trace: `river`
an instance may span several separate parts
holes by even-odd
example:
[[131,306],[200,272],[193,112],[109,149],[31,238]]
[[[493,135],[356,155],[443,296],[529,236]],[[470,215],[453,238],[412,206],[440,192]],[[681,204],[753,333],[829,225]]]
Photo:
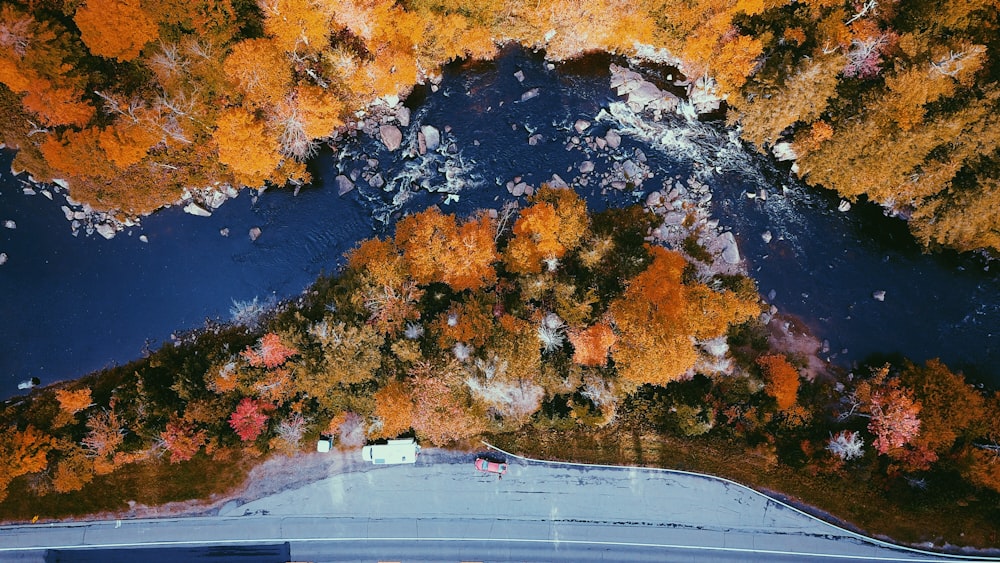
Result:
[[[713,189],[713,217],[735,234],[748,267],[769,303],[802,321],[829,349],[823,358],[848,367],[875,354],[901,354],[918,361],[936,357],[996,389],[1000,385],[1000,278],[981,257],[949,253],[923,254],[899,220],[884,217],[875,206],[857,205],[847,213],[838,211],[836,196],[803,186],[783,167],[743,146],[722,125],[668,117],[659,123],[627,114],[609,85],[608,57],[597,56],[569,64],[549,65],[537,54],[508,47],[496,62],[452,64],[436,92],[420,86],[406,102],[413,112],[401,150],[390,153],[376,140],[363,135],[323,151],[310,165],[316,181],[298,192],[271,189],[258,196],[247,189],[206,218],[186,214],[178,207],[161,210],[111,239],[73,234],[61,210],[63,196],[25,195],[23,177],[0,175],[0,221],[14,221],[16,228],[0,228],[0,250],[9,257],[0,272],[0,393],[15,396],[18,382],[35,376],[46,384],[138,358],[144,351],[170,342],[171,334],[204,326],[206,319],[228,320],[233,301],[284,299],[302,292],[320,273],[337,271],[344,254],[359,240],[388,231],[399,214],[435,204],[460,214],[514,200],[506,185],[517,177],[536,187],[556,173],[584,194],[592,209],[642,202],[648,191],[694,175]],[[601,187],[596,179],[630,159],[652,174],[638,189]],[[440,150],[408,157],[420,125],[432,125],[443,133]],[[586,143],[613,128],[623,133],[620,147],[596,149]],[[357,177],[357,188],[341,196],[333,184],[337,174]],[[388,181],[384,190],[369,186],[363,179],[376,170]],[[579,165],[585,161],[595,164],[586,186],[580,184]],[[572,128],[579,118],[590,123],[581,135]],[[8,171],[11,154],[5,151],[0,168]],[[256,242],[247,235],[254,226],[262,230]],[[766,200],[746,194],[767,190]],[[884,302],[872,298],[875,291],[885,291]]]

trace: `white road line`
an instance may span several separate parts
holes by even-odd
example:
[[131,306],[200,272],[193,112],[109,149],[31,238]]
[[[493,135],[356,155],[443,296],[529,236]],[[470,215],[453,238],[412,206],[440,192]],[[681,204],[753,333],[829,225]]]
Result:
[[745,548],[628,542],[584,540],[476,538],[379,537],[373,538],[262,538],[251,540],[234,539],[212,540],[176,540],[139,543],[118,543],[32,547],[20,548],[0,548],[0,552],[55,550],[86,549],[104,549],[150,547],[171,547],[205,545],[238,544],[261,544],[323,542],[462,542],[548,544],[563,544],[617,547],[645,547],[650,548],[769,555],[874,561],[885,562],[941,563],[942,558],[922,559],[866,555],[830,554]]
[[[996,557],[973,556],[956,554],[938,553],[884,541],[849,530],[819,518],[785,502],[767,495],[740,483],[723,477],[682,470],[651,467],[609,465],[605,464],[590,464],[574,462],[553,461],[531,458],[508,452],[485,441],[480,441],[487,447],[509,456],[529,462],[554,465],[636,470],[686,475],[715,480],[734,485],[751,493],[757,495],[816,521],[832,527],[846,534],[881,547],[906,551],[921,555],[939,557],[933,561],[945,559],[993,562],[1000,562],[1000,558]],[[824,557],[829,555],[809,554],[819,557]],[[887,561],[896,561],[900,559],[883,559]],[[726,550],[731,548],[714,548],[712,549]],[[831,556],[835,557],[848,557],[846,556]],[[764,550],[760,553],[769,553]]]

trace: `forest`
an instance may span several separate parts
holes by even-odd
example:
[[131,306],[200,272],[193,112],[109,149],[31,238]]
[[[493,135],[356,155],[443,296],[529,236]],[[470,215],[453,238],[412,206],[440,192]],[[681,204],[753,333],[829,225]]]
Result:
[[[25,520],[125,510],[127,500],[154,503],[210,496],[236,484],[242,471],[269,456],[310,451],[322,435],[348,451],[375,440],[414,435],[425,445],[469,448],[481,437],[508,444],[586,439],[612,441],[640,437],[665,446],[678,440],[707,452],[720,447],[735,458],[727,465],[760,471],[752,480],[793,472],[809,491],[859,491],[886,501],[878,511],[865,502],[853,506],[875,531],[912,541],[941,538],[965,545],[994,546],[1000,496],[1000,394],[986,395],[938,361],[876,365],[855,375],[807,370],[808,359],[777,348],[769,338],[755,284],[743,275],[703,275],[683,253],[645,242],[658,218],[639,207],[591,213],[573,190],[542,187],[519,212],[488,210],[461,219],[432,207],[401,219],[393,237],[369,239],[354,247],[339,275],[321,278],[305,295],[269,310],[243,303],[233,323],[209,326],[130,364],[44,388],[3,404],[0,423],[0,520]],[[886,529],[885,511],[893,510],[906,526]],[[950,533],[943,520],[977,533]]]
[[179,200],[185,189],[302,184],[310,180],[304,164],[325,139],[354,123],[356,113],[380,97],[405,95],[415,84],[435,80],[443,63],[458,58],[489,59],[505,41],[543,49],[551,60],[565,60],[595,51],[642,56],[675,66],[690,80],[699,80],[725,102],[727,118],[751,145],[795,160],[793,169],[809,183],[832,189],[848,200],[870,200],[909,220],[912,232],[928,248],[1000,250],[1000,194],[998,150],[998,6],[996,0],[934,0],[908,3],[891,0],[558,0],[486,2],[463,0],[18,0],[0,6],[0,142],[18,151],[13,167],[41,181],[64,180],[73,198],[125,221]]

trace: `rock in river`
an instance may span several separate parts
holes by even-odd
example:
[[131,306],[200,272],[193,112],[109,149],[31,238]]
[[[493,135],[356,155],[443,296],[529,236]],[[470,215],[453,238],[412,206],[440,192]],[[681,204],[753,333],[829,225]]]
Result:
[[615,130],[611,129],[612,130],[608,130],[604,138],[608,146],[612,149],[617,149],[619,146],[621,141],[621,137]]
[[204,217],[208,217],[212,215],[212,213],[204,208],[197,204],[192,202],[186,205],[183,210],[187,213],[192,215]]
[[738,247],[733,234],[727,231],[719,237],[723,244],[722,257],[724,261],[728,264],[734,265],[739,263],[741,259]]
[[334,178],[334,183],[338,191],[338,195],[343,195],[349,192],[355,188],[354,184],[347,176],[343,175],[339,175]]
[[398,127],[391,125],[382,125],[379,129],[380,139],[389,151],[395,151],[400,147],[402,140],[402,134]]
[[424,137],[426,146],[426,150],[432,152],[438,149],[440,145],[440,133],[435,127],[428,125],[423,125],[420,130]]

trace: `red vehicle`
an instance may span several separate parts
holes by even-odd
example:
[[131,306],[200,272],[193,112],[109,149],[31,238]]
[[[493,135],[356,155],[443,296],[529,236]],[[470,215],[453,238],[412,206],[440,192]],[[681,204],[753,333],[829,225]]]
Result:
[[502,478],[502,475],[507,472],[508,467],[507,463],[494,461],[484,457],[477,457],[475,461],[475,466],[477,470],[486,473],[492,473],[496,474]]

